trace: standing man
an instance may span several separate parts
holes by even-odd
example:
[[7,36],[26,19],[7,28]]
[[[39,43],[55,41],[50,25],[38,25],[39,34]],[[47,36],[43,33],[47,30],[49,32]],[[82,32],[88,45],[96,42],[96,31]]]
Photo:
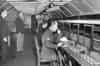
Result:
[[22,13],[20,12],[18,17],[17,18],[15,22],[16,26],[17,38],[17,52],[23,52],[24,50],[23,46],[24,38],[24,23],[22,17]]

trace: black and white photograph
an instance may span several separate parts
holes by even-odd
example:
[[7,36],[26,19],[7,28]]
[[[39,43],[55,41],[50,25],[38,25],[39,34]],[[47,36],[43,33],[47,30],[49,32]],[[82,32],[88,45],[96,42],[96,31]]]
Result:
[[0,0],[0,66],[100,66],[100,0]]

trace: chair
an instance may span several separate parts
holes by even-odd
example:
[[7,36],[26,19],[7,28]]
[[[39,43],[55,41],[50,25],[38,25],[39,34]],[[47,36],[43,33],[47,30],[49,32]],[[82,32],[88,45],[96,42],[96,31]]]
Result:
[[62,66],[60,63],[60,58],[58,54],[59,54],[57,50],[56,49],[54,50],[56,54],[56,60],[52,59],[40,59],[40,64],[49,64],[49,66]]

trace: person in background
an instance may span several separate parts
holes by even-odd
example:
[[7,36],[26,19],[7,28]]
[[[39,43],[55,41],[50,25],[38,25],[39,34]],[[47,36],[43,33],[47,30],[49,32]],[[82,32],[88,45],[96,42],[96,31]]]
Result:
[[[17,8],[12,7],[14,6],[8,5],[2,14],[5,14],[5,16],[3,15],[4,20],[7,22],[8,27],[10,31],[10,33],[8,37],[8,43],[9,47],[8,52],[8,57],[11,58],[16,58],[16,50],[17,46],[16,48],[17,44],[16,30],[16,26],[15,22],[17,17],[18,17],[18,13],[20,13],[15,9]],[[6,14],[7,14],[7,15],[6,16]]]
[[31,31],[33,35],[37,35],[37,31],[38,23],[36,16],[37,15],[32,15],[31,18],[31,22],[32,20],[31,25]]
[[20,12],[18,17],[17,18],[15,22],[16,26],[17,38],[17,52],[23,52],[24,50],[23,46],[24,42],[23,44],[24,40],[24,20],[22,19],[23,17],[22,18],[23,13],[21,12]]
[[[10,32],[8,28],[7,22],[5,21],[2,14],[4,10],[0,10],[0,55],[1,59],[0,57],[0,63],[2,60],[3,64],[6,60],[7,58],[7,54],[8,48],[7,50],[8,46],[8,36]],[[5,15],[6,17],[6,14]]]

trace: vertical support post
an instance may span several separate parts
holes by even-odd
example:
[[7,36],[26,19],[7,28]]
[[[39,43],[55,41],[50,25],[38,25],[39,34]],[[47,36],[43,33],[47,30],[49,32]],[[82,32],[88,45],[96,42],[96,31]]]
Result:
[[69,28],[68,37],[69,41],[71,38],[70,33],[71,35],[71,24],[69,22]]
[[93,34],[94,29],[94,25],[92,25],[91,28],[90,40],[91,41],[90,50],[89,48],[90,52],[93,48],[93,42],[94,44],[93,37],[94,32]]
[[77,24],[77,39],[76,46],[79,42],[79,32],[80,24]]
[[34,37],[36,49],[37,55],[37,60],[36,58],[37,66],[40,66],[40,55],[39,48],[38,44],[39,46],[38,42],[38,38],[36,36]]

